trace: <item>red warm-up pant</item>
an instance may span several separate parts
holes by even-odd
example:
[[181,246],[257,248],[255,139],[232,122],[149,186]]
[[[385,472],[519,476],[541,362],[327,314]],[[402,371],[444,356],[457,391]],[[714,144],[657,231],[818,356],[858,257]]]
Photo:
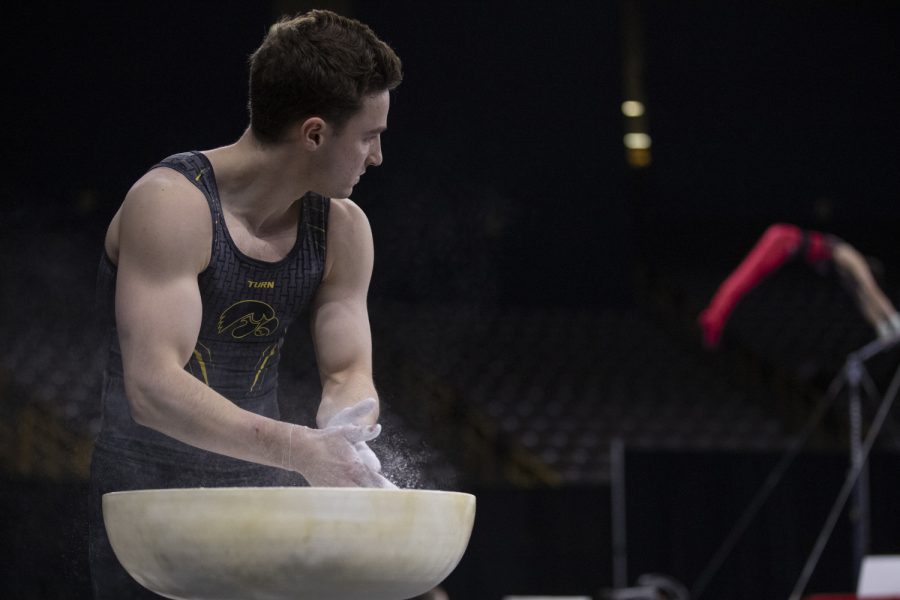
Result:
[[741,298],[789,260],[797,257],[799,252],[803,252],[802,258],[809,264],[820,263],[831,259],[831,251],[825,234],[815,231],[805,231],[793,225],[779,223],[769,226],[750,252],[718,288],[709,305],[701,313],[698,320],[703,332],[703,343],[710,348],[718,346],[725,324]]

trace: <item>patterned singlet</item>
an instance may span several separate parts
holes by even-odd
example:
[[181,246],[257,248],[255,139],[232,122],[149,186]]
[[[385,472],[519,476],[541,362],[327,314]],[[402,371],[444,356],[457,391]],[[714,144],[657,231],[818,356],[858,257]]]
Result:
[[[213,223],[212,252],[209,265],[198,277],[203,309],[201,326],[195,350],[185,368],[197,378],[242,408],[269,417],[278,419],[277,388],[280,349],[289,325],[309,304],[322,278],[324,268],[329,199],[310,193],[302,198],[296,243],[286,257],[276,262],[265,262],[244,255],[235,245],[226,228],[212,166],[206,157],[197,151],[170,156],[153,167],[173,168],[191,181],[207,198]],[[122,360],[118,339],[113,322],[102,396],[102,424],[97,444],[107,449],[128,448],[166,460],[196,460],[201,454],[204,461],[228,465],[233,460],[203,451],[133,422],[124,390]],[[98,296],[111,315],[114,307],[116,268],[104,251],[98,277]]]

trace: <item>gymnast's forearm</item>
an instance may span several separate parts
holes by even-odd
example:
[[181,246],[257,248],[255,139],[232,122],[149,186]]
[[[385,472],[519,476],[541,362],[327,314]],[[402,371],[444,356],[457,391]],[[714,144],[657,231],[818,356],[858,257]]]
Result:
[[[212,452],[251,462],[284,468],[291,439],[291,424],[264,417],[241,408],[182,369],[176,367],[168,369],[162,368],[154,370],[143,367],[138,373],[130,374],[126,368],[126,392],[133,417],[136,422],[190,445]],[[298,437],[303,433],[293,432]]]
[[377,437],[378,428],[363,425],[347,424],[325,430],[320,430],[267,418],[242,409],[226,399],[182,369],[142,369],[139,376],[129,377],[126,367],[126,392],[136,421],[190,445],[238,459],[293,471],[302,475],[313,486],[338,486],[391,487],[390,482],[367,466],[354,449],[354,445]]
[[893,305],[878,285],[866,261],[862,255],[848,244],[842,243],[834,248],[833,255],[835,264],[845,286],[854,297],[865,318],[876,328],[882,323],[896,316],[897,312]]

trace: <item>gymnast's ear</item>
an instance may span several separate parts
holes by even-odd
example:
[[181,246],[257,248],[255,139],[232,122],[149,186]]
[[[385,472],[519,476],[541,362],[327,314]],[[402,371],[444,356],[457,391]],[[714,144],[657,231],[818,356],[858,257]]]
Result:
[[325,121],[319,117],[309,117],[297,125],[299,136],[301,142],[307,150],[314,151],[318,149],[322,144],[324,140],[324,136],[328,127]]

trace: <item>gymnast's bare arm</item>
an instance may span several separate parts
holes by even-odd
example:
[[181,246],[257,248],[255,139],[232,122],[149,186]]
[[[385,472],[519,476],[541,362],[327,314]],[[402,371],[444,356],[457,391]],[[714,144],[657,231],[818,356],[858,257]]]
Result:
[[144,176],[132,187],[112,222],[106,238],[107,253],[118,266],[116,297],[116,320],[122,352],[126,391],[134,420],[190,445],[240,459],[300,472],[312,485],[379,485],[373,474],[363,465],[346,436],[347,431],[312,429],[270,419],[242,409],[183,370],[197,342],[203,309],[196,277],[210,261],[212,227],[208,205],[201,193],[181,175],[167,168],[156,168]]
[[850,244],[840,241],[832,249],[833,259],[842,278],[846,282],[847,286],[854,295],[860,309],[866,319],[882,334],[885,328],[898,318],[896,310],[891,302],[878,285],[864,257]]
[[[324,426],[336,413],[367,398],[377,398],[372,373],[372,342],[367,307],[367,295],[373,267],[374,251],[370,225],[363,211],[349,199],[332,199],[329,217],[325,272],[312,306],[312,331],[323,390],[322,399],[317,416],[318,426]],[[373,425],[378,419],[377,404],[376,409],[367,415],[362,424]]]

